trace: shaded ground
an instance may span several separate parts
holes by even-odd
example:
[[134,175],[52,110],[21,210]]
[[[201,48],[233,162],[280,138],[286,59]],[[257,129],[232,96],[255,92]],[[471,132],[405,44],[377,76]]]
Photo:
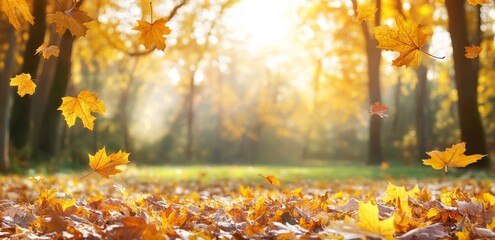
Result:
[[[494,238],[492,219],[495,215],[495,200],[493,183],[488,179],[472,180],[467,175],[454,178],[427,178],[395,180],[393,169],[365,168],[355,169],[349,168],[355,175],[339,180],[333,177],[344,173],[344,168],[326,175],[325,168],[295,168],[265,167],[261,168],[197,167],[144,168],[139,170],[131,167],[109,181],[95,174],[83,179],[79,178],[85,174],[61,174],[43,178],[12,176],[0,176],[0,238],[56,238],[163,239],[167,238],[200,239],[224,238],[229,239],[295,239],[302,238],[313,239],[342,238],[351,239],[363,237],[414,239],[423,236],[432,236],[436,238]],[[256,174],[274,175],[283,182],[279,188]],[[366,179],[365,171],[385,178]],[[431,172],[441,177],[441,172]]]

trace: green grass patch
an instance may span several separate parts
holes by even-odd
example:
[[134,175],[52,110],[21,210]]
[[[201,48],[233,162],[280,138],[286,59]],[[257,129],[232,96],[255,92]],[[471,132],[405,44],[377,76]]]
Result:
[[387,169],[383,169],[379,167],[360,165],[343,165],[337,164],[334,166],[231,166],[144,166],[132,167],[124,172],[132,173],[138,176],[154,177],[166,180],[171,180],[190,181],[200,179],[206,181],[211,181],[221,179],[257,180],[262,179],[258,174],[266,176],[272,175],[283,181],[292,182],[297,182],[298,180],[311,181],[358,180],[364,180],[368,179],[373,180],[408,179],[422,179],[439,177],[444,178],[459,177],[467,172],[452,170],[446,177],[442,171],[433,170],[429,167],[421,166],[391,166]]

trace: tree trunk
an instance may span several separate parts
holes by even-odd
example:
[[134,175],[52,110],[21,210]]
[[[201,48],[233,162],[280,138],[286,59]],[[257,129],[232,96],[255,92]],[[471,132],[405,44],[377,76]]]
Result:
[[74,39],[68,30],[62,37],[60,47],[60,54],[57,61],[53,83],[48,96],[46,108],[43,114],[42,122],[42,126],[37,137],[37,151],[42,154],[48,155],[52,155],[56,153],[59,140],[59,124],[61,117],[61,113],[57,109],[61,104],[61,99],[66,93],[67,86],[70,79],[72,50]]
[[[479,45],[480,37],[480,31],[479,27],[480,23],[479,12],[479,7],[477,12],[478,28],[474,36],[474,41],[470,43],[468,40],[469,35],[467,25],[464,0],[446,0],[446,4],[449,21],[449,29],[453,50],[453,54],[455,74],[455,81],[458,94],[458,109],[462,141],[466,142],[466,154],[487,154],[487,148],[484,130],[482,124],[480,114],[478,108],[477,95],[477,91],[479,72],[479,62],[478,58],[474,59],[469,59],[464,56],[465,51],[464,46]],[[489,169],[490,161],[488,157],[485,157],[473,166],[485,169]]]
[[428,158],[425,151],[429,151],[429,144],[428,140],[430,137],[430,130],[429,117],[430,113],[429,108],[429,94],[427,84],[427,69],[425,64],[421,64],[416,72],[418,83],[416,87],[416,136],[417,142],[418,156],[420,159],[424,159]]
[[195,79],[195,75],[197,67],[197,64],[196,67],[194,71],[192,71],[189,82],[189,90],[187,98],[187,112],[186,119],[187,117],[186,128],[186,137],[185,156],[188,163],[190,163],[193,159],[193,144],[194,144],[193,140],[194,112],[194,103],[196,91]]
[[[46,8],[47,0],[36,0],[33,5],[34,11],[34,16],[36,20],[34,25],[30,27],[29,37],[24,54],[23,59],[24,60],[21,72],[24,73],[29,73],[32,77],[32,79],[37,79],[37,73],[40,60],[40,56],[35,56],[36,50],[43,42],[45,34],[46,23]],[[32,97],[21,97],[16,94],[15,93],[10,124],[10,138],[15,148],[19,149],[24,147],[28,144],[29,132],[31,129],[31,119],[30,112]]]
[[[371,36],[371,32],[366,21],[362,21],[361,26],[362,31],[365,41],[365,45],[367,60],[368,82],[368,86],[370,105],[377,101],[381,102],[380,77],[380,72],[381,50],[376,47],[378,44],[377,40]],[[369,138],[368,145],[368,159],[367,163],[370,165],[379,165],[383,160],[381,138],[381,125],[382,119],[378,118],[375,116],[370,116]],[[376,0],[376,7],[378,10],[375,15],[374,23],[375,27],[380,25],[381,11],[381,0]],[[358,5],[357,0],[352,0],[355,15],[357,15],[357,7]]]
[[16,40],[16,36],[14,28],[8,23],[8,42],[9,46],[6,54],[4,60],[5,65],[0,73],[0,172],[6,172],[10,169],[9,148],[9,108],[10,94],[11,90],[9,86],[10,78],[12,74],[15,62]]

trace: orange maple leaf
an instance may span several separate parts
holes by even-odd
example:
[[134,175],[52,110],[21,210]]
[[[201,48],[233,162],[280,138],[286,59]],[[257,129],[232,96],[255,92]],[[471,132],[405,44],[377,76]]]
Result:
[[364,4],[360,4],[357,8],[357,14],[358,12],[357,19],[358,23],[360,23],[364,20],[370,20],[376,13],[378,9],[376,7],[373,3],[369,2],[365,2]]
[[388,107],[384,105],[380,105],[380,103],[378,102],[376,102],[370,106],[368,110],[369,115],[376,115],[382,118],[389,115],[384,114],[386,113],[384,112],[390,109]]
[[393,29],[388,26],[378,26],[373,28],[373,32],[380,45],[376,47],[386,50],[397,51],[401,54],[394,60],[392,65],[399,67],[404,65],[407,67],[411,66],[418,67],[421,59],[421,48],[426,42],[426,35],[418,24],[411,21],[405,21],[399,17],[395,17],[397,29]]
[[137,20],[138,26],[133,27],[133,30],[137,30],[141,32],[140,36],[139,41],[144,45],[146,49],[151,49],[154,45],[158,49],[163,51],[166,47],[165,38],[163,35],[167,35],[171,33],[171,29],[164,25],[169,21],[165,18],[160,18],[150,24],[149,22],[142,20]]
[[279,180],[274,176],[268,175],[270,176],[266,176],[266,177],[260,174],[257,174],[260,176],[266,179],[271,184],[275,186],[280,187],[280,183],[281,184]]
[[78,37],[85,36],[88,29],[84,24],[88,22],[93,21],[93,19],[87,15],[84,11],[78,9],[75,4],[69,9],[63,12],[62,11],[58,11],[53,14],[47,14],[47,23],[54,23],[56,27],[56,31],[60,36],[63,35],[68,28],[73,36]]
[[0,11],[2,11],[7,15],[8,19],[8,20],[16,30],[19,30],[21,26],[18,15],[16,9],[21,13],[22,17],[32,25],[34,24],[34,18],[31,13],[30,10],[27,0],[1,0],[0,3]]
[[106,178],[109,178],[110,175],[115,175],[123,171],[116,168],[118,166],[127,164],[129,161],[128,159],[129,153],[124,152],[120,151],[116,153],[112,153],[107,156],[106,151],[104,146],[102,149],[97,152],[94,156],[89,154],[89,166],[96,172]]
[[37,54],[41,53],[44,58],[47,59],[51,56],[58,57],[60,52],[59,47],[54,45],[47,46],[44,42],[40,47],[37,48],[36,53]]
[[36,87],[36,85],[31,78],[31,75],[29,74],[22,73],[13,78],[10,79],[10,86],[18,86],[18,90],[17,93],[22,97],[26,94],[33,95],[35,91]]
[[481,52],[482,48],[478,46],[465,46],[465,52],[466,50],[465,57],[468,58],[473,59],[477,57],[478,57],[479,53]]
[[77,117],[81,118],[84,126],[86,128],[93,130],[94,123],[95,117],[91,115],[92,112],[105,113],[105,106],[103,105],[103,101],[98,99],[96,95],[87,90],[81,92],[75,97],[63,97],[61,106],[57,110],[62,110],[62,115],[64,116],[68,126],[71,127],[74,125]]
[[428,159],[423,159],[423,165],[429,165],[433,168],[438,170],[443,169],[445,173],[448,173],[448,167],[464,167],[479,160],[486,155],[476,154],[466,156],[464,153],[466,150],[466,142],[462,142],[452,146],[451,148],[448,148],[444,151],[436,151],[436,150],[429,152],[425,152],[432,158]]

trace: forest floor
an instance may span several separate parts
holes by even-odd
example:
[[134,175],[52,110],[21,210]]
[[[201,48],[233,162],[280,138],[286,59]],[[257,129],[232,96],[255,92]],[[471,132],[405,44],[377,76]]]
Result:
[[300,239],[358,239],[364,237],[391,239],[417,239],[422,237],[470,239],[475,238],[495,238],[495,185],[489,176],[481,176],[454,170],[446,177],[442,172],[419,166],[411,167],[391,166],[387,169],[376,167],[352,166],[337,166],[298,167],[264,166],[257,167],[237,166],[207,166],[129,167],[122,173],[107,180],[95,173],[83,178],[87,173],[21,176],[17,175],[0,176],[0,238],[51,239],[56,238],[161,239],[169,238],[190,239]]

